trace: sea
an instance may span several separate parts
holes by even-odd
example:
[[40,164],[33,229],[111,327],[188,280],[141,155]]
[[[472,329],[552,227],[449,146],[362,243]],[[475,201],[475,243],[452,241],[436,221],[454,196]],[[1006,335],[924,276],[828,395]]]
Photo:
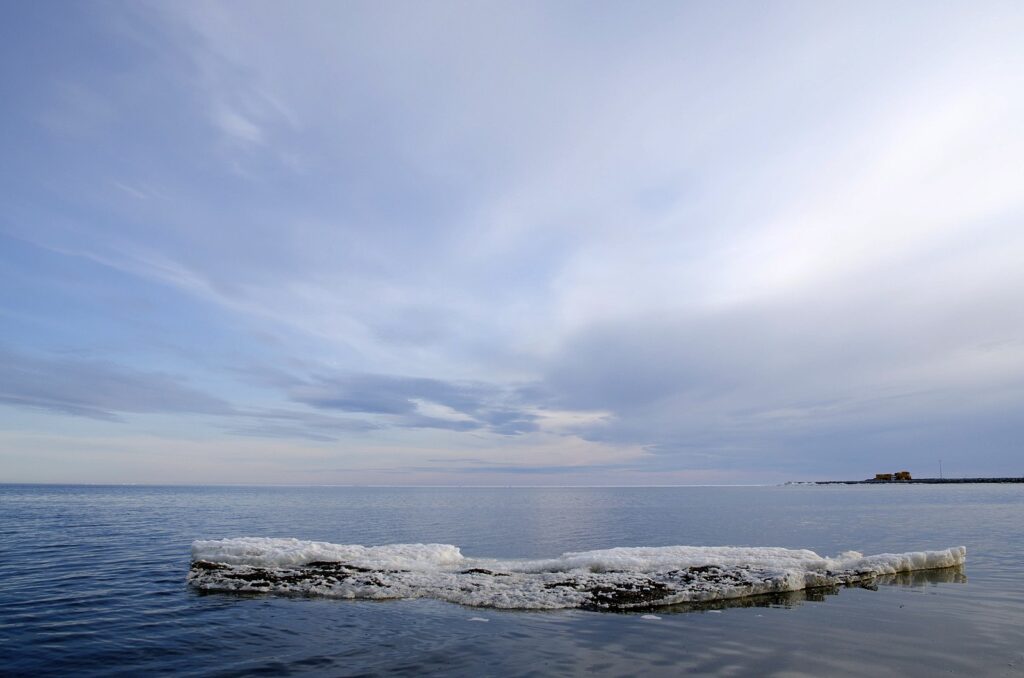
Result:
[[[899,485],[710,487],[460,488],[4,485],[0,487],[0,676],[127,676],[162,674],[209,676],[292,675],[330,676],[421,675],[468,676],[671,676],[683,674],[734,676],[1024,676],[1024,485]],[[967,546],[967,564],[955,571],[940,570],[881,580],[874,584],[697,606],[675,606],[633,611],[515,610],[462,606],[434,599],[350,600],[308,596],[206,592],[187,585],[192,541],[244,537],[288,538],[365,545],[432,543],[457,545],[466,556],[485,558],[553,558],[563,553],[627,546],[744,546],[810,549],[826,557],[853,550],[869,555]]]

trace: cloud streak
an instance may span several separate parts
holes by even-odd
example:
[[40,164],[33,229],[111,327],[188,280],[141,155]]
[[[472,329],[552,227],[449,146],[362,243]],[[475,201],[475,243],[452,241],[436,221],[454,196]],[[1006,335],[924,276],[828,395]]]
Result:
[[34,356],[0,348],[0,402],[14,406],[35,408],[59,413],[117,422],[123,413],[151,413],[231,415],[234,409],[227,402],[190,387],[172,375],[138,370],[103,361],[63,357]]

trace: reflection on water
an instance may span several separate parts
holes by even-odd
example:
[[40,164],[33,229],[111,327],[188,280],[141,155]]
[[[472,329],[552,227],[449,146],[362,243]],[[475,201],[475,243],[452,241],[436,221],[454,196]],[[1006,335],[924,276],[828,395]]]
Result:
[[795,591],[745,597],[726,600],[665,606],[654,608],[660,613],[670,614],[739,608],[768,607],[791,608],[807,602],[824,602],[831,596],[838,595],[842,589],[855,588],[877,591],[879,587],[893,586],[908,587],[918,587],[941,584],[967,584],[967,578],[962,565],[956,567],[922,570],[878,576],[871,580],[849,585],[826,586]]
[[873,583],[880,586],[907,586],[911,587],[924,586],[931,584],[967,584],[967,579],[963,566],[955,567],[913,571],[880,576],[875,579]]

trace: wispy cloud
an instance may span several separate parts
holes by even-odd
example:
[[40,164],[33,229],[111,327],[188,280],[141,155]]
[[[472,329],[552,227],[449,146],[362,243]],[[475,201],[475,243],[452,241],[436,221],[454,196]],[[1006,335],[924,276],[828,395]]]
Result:
[[256,124],[236,111],[226,108],[222,108],[216,112],[214,119],[219,128],[230,137],[245,144],[261,144],[264,140],[264,134],[261,128]]

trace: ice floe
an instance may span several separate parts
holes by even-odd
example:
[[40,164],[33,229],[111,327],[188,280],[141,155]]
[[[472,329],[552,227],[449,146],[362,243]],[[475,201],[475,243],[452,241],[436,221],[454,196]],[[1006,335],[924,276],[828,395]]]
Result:
[[869,583],[880,576],[920,570],[956,567],[965,563],[966,549],[962,546],[940,550],[866,556],[853,550],[829,559],[811,551],[779,548],[669,546],[665,547],[624,547],[564,554],[552,559],[488,559],[464,557],[457,546],[438,544],[347,545],[289,539],[249,537],[193,542],[189,584],[201,590],[299,594],[342,598],[385,599],[428,597],[471,606],[528,609],[584,608],[589,609],[633,609],[685,603],[702,603],[844,585]]

